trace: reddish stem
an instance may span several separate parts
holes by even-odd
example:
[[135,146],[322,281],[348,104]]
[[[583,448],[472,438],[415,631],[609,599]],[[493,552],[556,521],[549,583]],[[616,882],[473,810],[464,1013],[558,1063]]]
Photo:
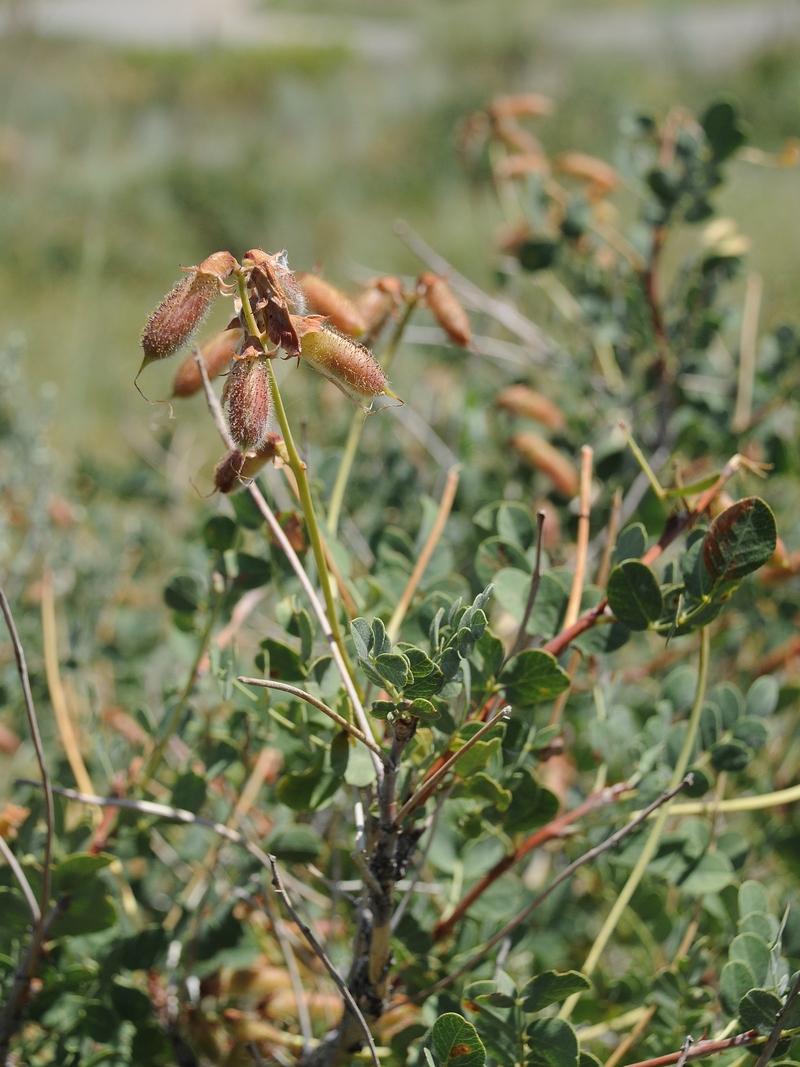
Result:
[[687,1052],[683,1050],[673,1053],[638,1062],[628,1067],[667,1067],[678,1062],[683,1057],[684,1061],[703,1058],[709,1055],[752,1044],[764,1039],[757,1031],[751,1030],[727,1039],[701,1041],[691,1047]]

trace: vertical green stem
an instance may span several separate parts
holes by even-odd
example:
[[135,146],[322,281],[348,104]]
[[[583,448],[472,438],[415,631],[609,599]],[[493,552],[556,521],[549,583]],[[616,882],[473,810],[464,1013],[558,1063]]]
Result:
[[[605,947],[658,848],[665,823],[669,815],[671,804],[670,800],[658,812],[642,852],[628,879],[613,906],[582,967],[583,974],[589,975],[593,972]],[[710,646],[710,637],[708,627],[701,629],[701,639],[697,688],[684,742],[672,775],[669,788],[675,789],[686,773],[696,737],[707,683]],[[558,1017],[568,1019],[581,994],[574,994],[564,1004]]]
[[349,669],[350,665],[349,657],[345,648],[337,616],[332,587],[318,522],[316,517],[305,467],[295,445],[273,369],[271,361],[267,365],[274,406],[289,459],[289,465],[295,476],[297,483],[301,506],[303,511],[326,607],[326,611],[334,638]]
[[200,665],[207,652],[216,619],[227,592],[227,586],[216,598],[209,611],[198,649],[187,680],[178,702],[171,714],[160,740],[149,757],[139,784],[141,790],[144,790],[152,778],[162,758],[168,744],[179,725],[193,688]]
[[[366,418],[358,409],[353,415],[345,447],[330,498],[326,525],[331,536],[336,536],[345,492],[357,451]],[[407,301],[406,307],[395,328],[381,359],[382,369],[387,371],[397,351],[404,332],[419,299],[415,296]]]

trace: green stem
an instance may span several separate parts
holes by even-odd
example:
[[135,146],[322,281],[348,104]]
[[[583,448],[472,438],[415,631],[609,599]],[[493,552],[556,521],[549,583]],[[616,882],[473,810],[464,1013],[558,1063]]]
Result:
[[313,504],[305,466],[295,445],[273,369],[272,362],[268,361],[268,372],[272,399],[288,455],[289,465],[296,479],[301,504],[323,594],[327,614],[333,636],[352,675],[349,657],[344,645],[336,611],[331,581],[325,556],[322,539]]
[[[671,801],[659,810],[644,847],[628,879],[614,904],[583,965],[582,972],[588,976],[593,972],[624,911],[640,882],[648,865],[656,853],[665,824],[670,813]],[[697,688],[684,743],[672,775],[669,788],[675,789],[685,775],[697,735],[708,675],[710,644],[709,628],[705,627],[701,631],[701,639]],[[575,994],[564,1003],[558,1016],[563,1019],[568,1019],[581,994]]]
[[242,305],[242,309],[248,329],[251,335],[260,339],[263,343],[266,336],[262,334],[257,325],[254,318],[247,289],[247,280],[245,272],[237,272],[236,276],[237,280],[237,285]]
[[215,622],[227,592],[227,588],[219,593],[211,607],[196,655],[186,683],[177,704],[171,714],[161,739],[157,744],[146,765],[139,785],[142,792],[146,788],[160,763],[169,742],[179,725],[195,683],[200,665],[207,652]]
[[[329,502],[327,521],[327,529],[331,536],[336,536],[346,488],[358,448],[366,417],[361,411],[357,410],[353,415],[346,443]],[[415,296],[407,301],[406,307],[394,330],[381,359],[382,369],[387,371],[397,351],[406,328],[419,299]]]

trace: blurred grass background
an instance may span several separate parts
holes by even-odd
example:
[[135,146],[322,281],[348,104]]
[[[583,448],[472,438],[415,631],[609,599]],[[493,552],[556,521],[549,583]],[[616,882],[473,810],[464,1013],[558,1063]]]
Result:
[[[534,90],[554,97],[556,113],[536,128],[549,152],[575,148],[608,157],[623,117],[643,108],[662,116],[673,102],[699,109],[720,92],[735,94],[753,131],[752,143],[771,152],[800,131],[800,8],[793,3],[557,3],[533,0],[386,0],[382,4],[314,0],[253,4],[253,42],[216,44],[226,5],[211,19],[204,45],[160,37],[155,8],[142,0],[133,41],[86,21],[88,8],[77,0],[50,0],[41,18],[22,0],[6,1],[0,47],[0,342],[24,338],[24,367],[32,388],[52,380],[59,388],[53,435],[61,454],[120,454],[128,448],[119,427],[131,419],[164,423],[164,408],[147,409],[131,384],[140,360],[138,337],[145,317],[185,266],[222,247],[238,256],[253,245],[288,249],[295,270],[323,262],[329,278],[345,282],[352,264],[411,272],[420,267],[391,232],[393,220],[402,215],[465,274],[490,285],[492,231],[501,220],[492,198],[471,188],[458,163],[454,138],[458,120],[497,93]],[[764,324],[796,316],[800,269],[800,169],[762,169],[739,161],[720,204],[753,240],[751,265],[765,275]],[[174,362],[142,376],[149,396],[166,396]],[[47,12],[63,16],[57,36],[48,34]],[[110,26],[117,0],[104,0]],[[231,6],[247,19],[247,0]],[[203,416],[199,401],[188,418]]]

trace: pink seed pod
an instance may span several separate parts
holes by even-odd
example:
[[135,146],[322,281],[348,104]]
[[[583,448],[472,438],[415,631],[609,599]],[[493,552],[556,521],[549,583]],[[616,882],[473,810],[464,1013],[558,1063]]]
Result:
[[265,440],[272,410],[267,358],[261,354],[248,358],[234,360],[226,385],[229,429],[234,444],[242,453],[258,449]]
[[377,335],[383,327],[394,309],[401,304],[403,293],[403,286],[401,280],[393,276],[385,276],[371,281],[354,302],[364,322],[366,335]]
[[353,337],[359,337],[366,332],[366,324],[356,304],[342,291],[316,274],[307,273],[298,276],[298,281],[312,311],[327,317],[333,327]]
[[487,110],[494,119],[498,119],[522,117],[540,117],[550,115],[553,109],[552,100],[540,94],[530,93],[522,93],[495,97],[491,102]]
[[435,319],[453,342],[460,347],[468,347],[472,338],[470,321],[462,307],[443,278],[433,273],[427,272],[420,277],[419,282],[428,305]]
[[503,388],[495,397],[496,406],[507,411],[511,414],[531,419],[539,422],[556,432],[561,431],[565,425],[565,418],[560,408],[547,397],[523,384],[517,384]]
[[220,460],[215,469],[214,480],[215,490],[225,494],[239,491],[250,480],[255,477],[266,464],[277,455],[283,440],[278,434],[268,433],[259,448],[245,453],[237,450],[231,450]]
[[513,435],[510,441],[511,447],[526,463],[550,477],[557,489],[563,496],[571,498],[578,494],[579,478],[578,473],[571,461],[540,435],[532,432],[521,432]]
[[[213,379],[228,368],[238,345],[242,339],[244,333],[238,327],[227,329],[211,337],[200,349],[200,355],[206,369],[209,379]],[[188,398],[200,392],[203,386],[201,375],[194,354],[190,354],[180,365],[173,380],[173,398]]]
[[372,354],[365,346],[325,325],[321,316],[309,316],[302,319],[294,319],[301,341],[301,353],[304,360],[329,380],[366,412],[370,411],[368,403],[378,396],[385,395],[400,400],[388,387],[388,381],[384,372]]
[[587,196],[591,199],[598,199],[608,194],[618,187],[621,180],[617,170],[604,161],[592,156],[578,152],[567,152],[558,156],[554,163],[555,171],[566,176],[588,182]]
[[238,265],[231,253],[222,251],[215,253],[197,266],[188,269],[186,277],[176,284],[150,316],[142,333],[141,342],[144,352],[144,359],[141,370],[152,361],[168,357],[185,345],[205,318],[219,292],[224,280]]

